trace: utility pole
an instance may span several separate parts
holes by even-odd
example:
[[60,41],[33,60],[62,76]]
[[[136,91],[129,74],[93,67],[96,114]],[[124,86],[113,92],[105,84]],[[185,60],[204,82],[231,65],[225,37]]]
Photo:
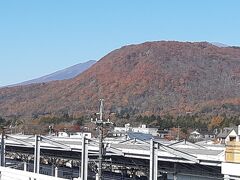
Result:
[[0,158],[1,158],[0,162],[0,166],[3,166],[4,168],[5,164],[5,137],[6,139],[5,133],[5,129],[6,128],[2,127],[1,142],[1,153]]
[[103,101],[105,100],[101,99],[100,98],[100,103],[99,120],[97,120],[97,122],[99,133],[99,159],[98,170],[98,174],[99,180],[100,180],[104,179],[102,177],[102,168],[103,152]]
[[99,180],[102,180],[102,168],[103,152],[103,119],[102,121],[103,113],[103,99],[100,99],[101,104],[100,105],[100,117],[99,132],[99,170],[98,175],[99,173]]
[[96,118],[96,121],[93,122],[94,121],[90,120],[97,125],[98,126],[99,136],[98,135],[99,141],[99,156],[98,160],[99,158],[98,165],[98,180],[103,180],[102,170],[103,154],[103,126],[106,124],[111,124],[113,123],[109,121],[109,118],[108,121],[103,121],[103,105],[104,99],[100,99],[100,108],[99,113],[96,114],[99,114],[99,119]]
[[177,141],[181,140],[180,139],[180,137],[179,126],[178,124],[177,135]]

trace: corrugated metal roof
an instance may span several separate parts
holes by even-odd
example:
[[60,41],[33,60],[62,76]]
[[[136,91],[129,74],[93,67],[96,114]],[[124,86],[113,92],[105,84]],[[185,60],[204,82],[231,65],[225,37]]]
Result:
[[153,137],[154,136],[150,134],[146,134],[138,132],[130,132],[128,133],[127,133],[129,138],[132,139],[138,139],[143,141],[147,141],[152,139]]

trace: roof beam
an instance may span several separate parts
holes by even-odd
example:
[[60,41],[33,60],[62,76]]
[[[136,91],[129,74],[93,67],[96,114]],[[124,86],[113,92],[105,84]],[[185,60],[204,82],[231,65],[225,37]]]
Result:
[[56,141],[49,138],[44,137],[46,136],[41,136],[41,140],[55,146],[59,147],[63,149],[70,150],[71,152],[71,147],[62,143]]
[[197,157],[194,156],[182,151],[166,146],[161,144],[160,147],[160,149],[165,150],[165,151],[170,153],[179,157],[181,157],[185,159],[189,160],[196,163],[199,163],[199,159],[198,161]]
[[20,139],[7,135],[6,134],[6,139],[8,139],[18,143],[24,145],[28,147],[34,147],[34,145],[24,140]]
[[167,146],[169,147],[179,145],[179,144],[190,145],[196,148],[207,149],[206,147],[196,144],[190,142],[185,140],[181,140],[181,141],[176,142],[169,145]]

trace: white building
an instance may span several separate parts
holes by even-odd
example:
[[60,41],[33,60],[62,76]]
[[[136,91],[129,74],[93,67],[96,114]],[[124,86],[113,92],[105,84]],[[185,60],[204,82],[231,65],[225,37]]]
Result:
[[225,157],[225,161],[223,162],[222,163],[222,167],[221,171],[223,175],[224,173],[224,180],[230,180],[234,179],[239,180],[240,178],[240,142],[238,142],[230,141],[226,143]]
[[196,130],[192,132],[191,131],[189,138],[190,139],[197,140],[201,138],[203,138],[203,136]]
[[150,134],[154,136],[157,136],[158,134],[158,128],[147,128],[146,125],[142,125],[141,127],[134,127],[132,128],[132,132],[138,132],[146,134]]
[[124,127],[114,127],[113,134],[116,136],[122,136],[126,134],[130,129],[130,124],[128,123],[127,125],[126,123]]
[[139,127],[130,127],[130,124],[128,123],[129,124],[125,124],[125,127],[114,127],[114,132],[112,133],[116,136],[122,136],[129,132],[137,132],[146,134],[150,134],[154,136],[158,136],[158,128],[147,128],[146,125],[143,125]]
[[221,144],[225,144],[227,142],[231,141],[240,142],[239,134],[240,132],[240,124],[238,127],[226,128],[225,128],[217,135],[217,139]]
[[59,131],[57,136],[59,137],[63,137],[76,138],[82,138],[83,136],[83,134],[86,138],[91,139],[91,137],[92,137],[90,132],[71,132]]

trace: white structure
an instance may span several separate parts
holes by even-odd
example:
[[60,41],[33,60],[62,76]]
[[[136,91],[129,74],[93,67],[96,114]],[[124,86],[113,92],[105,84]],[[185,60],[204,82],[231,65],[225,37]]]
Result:
[[236,128],[224,128],[217,136],[218,141],[222,144],[226,144],[224,143],[231,141],[239,142],[239,130],[238,132],[239,126]]
[[196,141],[201,139],[202,138],[203,138],[202,134],[201,134],[196,130],[192,132],[191,131],[189,138],[191,140]]
[[201,138],[203,136],[196,130],[192,132],[191,131],[190,136],[191,136],[195,138]]
[[[152,140],[150,144],[148,142],[140,141],[134,139],[130,139],[114,144],[110,144],[105,154],[118,157],[123,156],[130,158],[145,159],[151,159],[152,164],[153,176],[153,180],[157,179],[157,174],[154,174],[159,172],[156,167],[157,167],[157,162],[159,161],[175,163],[181,163],[188,164],[188,167],[196,168],[191,164],[200,165],[205,165],[220,168],[221,164],[224,160],[224,151],[225,147],[219,144],[215,145],[214,150],[212,146],[207,145],[203,146],[183,141],[177,142],[166,141],[158,140]],[[83,139],[77,138],[61,138],[53,137],[49,138],[43,137],[38,142],[36,137],[22,136],[21,138],[20,135],[16,142],[10,139],[6,139],[6,145],[14,148],[18,146],[23,147],[29,145],[30,148],[35,149],[37,142],[39,143],[39,147],[46,150],[51,149],[51,151],[59,151],[59,148],[62,147],[62,151],[68,153],[72,153],[74,149],[74,151],[83,152],[83,145],[86,143],[81,143]],[[203,174],[198,174],[194,173],[185,175],[188,177],[180,178],[182,177],[181,173],[175,173],[175,170],[181,168],[176,166],[174,172],[173,169],[167,170],[167,175],[169,180],[171,175],[174,177],[170,179],[179,179],[204,180],[213,179],[214,175],[208,178]],[[97,154],[99,146],[94,143],[87,145],[87,151],[93,154]],[[86,156],[81,156],[86,158],[88,153],[86,153]],[[87,164],[82,161],[84,165]],[[29,179],[33,180],[31,176]],[[19,180],[23,179],[18,178]],[[47,180],[48,178],[43,179]],[[212,170],[213,168],[209,168]],[[188,168],[187,171],[189,173]],[[184,170],[185,168],[181,169]],[[39,179],[35,178],[37,180]]]
[[147,128],[147,126],[145,124],[139,127],[130,127],[130,124],[129,123],[124,125],[126,126],[124,127],[114,127],[114,133],[116,136],[120,136],[124,135],[128,132],[137,132],[146,134],[150,134],[154,136],[158,136],[158,128]]
[[224,179],[227,180],[233,179],[240,180],[240,125],[237,126],[239,127],[230,129],[226,134],[225,138],[219,137],[222,142],[226,144],[225,156],[225,160],[226,161],[222,162],[222,166],[221,173],[224,174]]
[[82,138],[84,136],[89,139],[91,139],[91,137],[92,137],[90,132],[69,132],[61,131],[59,132],[58,133],[58,137],[63,137],[78,138]]
[[143,126],[139,127],[132,128],[133,133],[134,132],[138,132],[148,134],[152,134],[153,136],[157,136],[158,134],[158,128],[147,128],[146,125],[141,125]]
[[130,129],[130,124],[129,123],[124,125],[126,126],[124,127],[114,127],[114,134],[116,134],[116,136],[121,136],[122,134],[126,134]]
[[226,146],[225,155],[225,160],[226,161],[222,162],[222,168],[221,170],[225,180],[236,179],[240,180],[240,142],[228,142]]
[[56,177],[46,176],[48,175],[38,174],[34,173],[20,170],[8,168],[6,167],[0,167],[1,176],[0,177],[1,180],[33,180],[64,180],[66,179]]
[[237,179],[239,180],[240,178],[240,163],[239,163],[223,162],[222,165],[222,169],[221,171],[223,175],[224,173],[224,180]]

